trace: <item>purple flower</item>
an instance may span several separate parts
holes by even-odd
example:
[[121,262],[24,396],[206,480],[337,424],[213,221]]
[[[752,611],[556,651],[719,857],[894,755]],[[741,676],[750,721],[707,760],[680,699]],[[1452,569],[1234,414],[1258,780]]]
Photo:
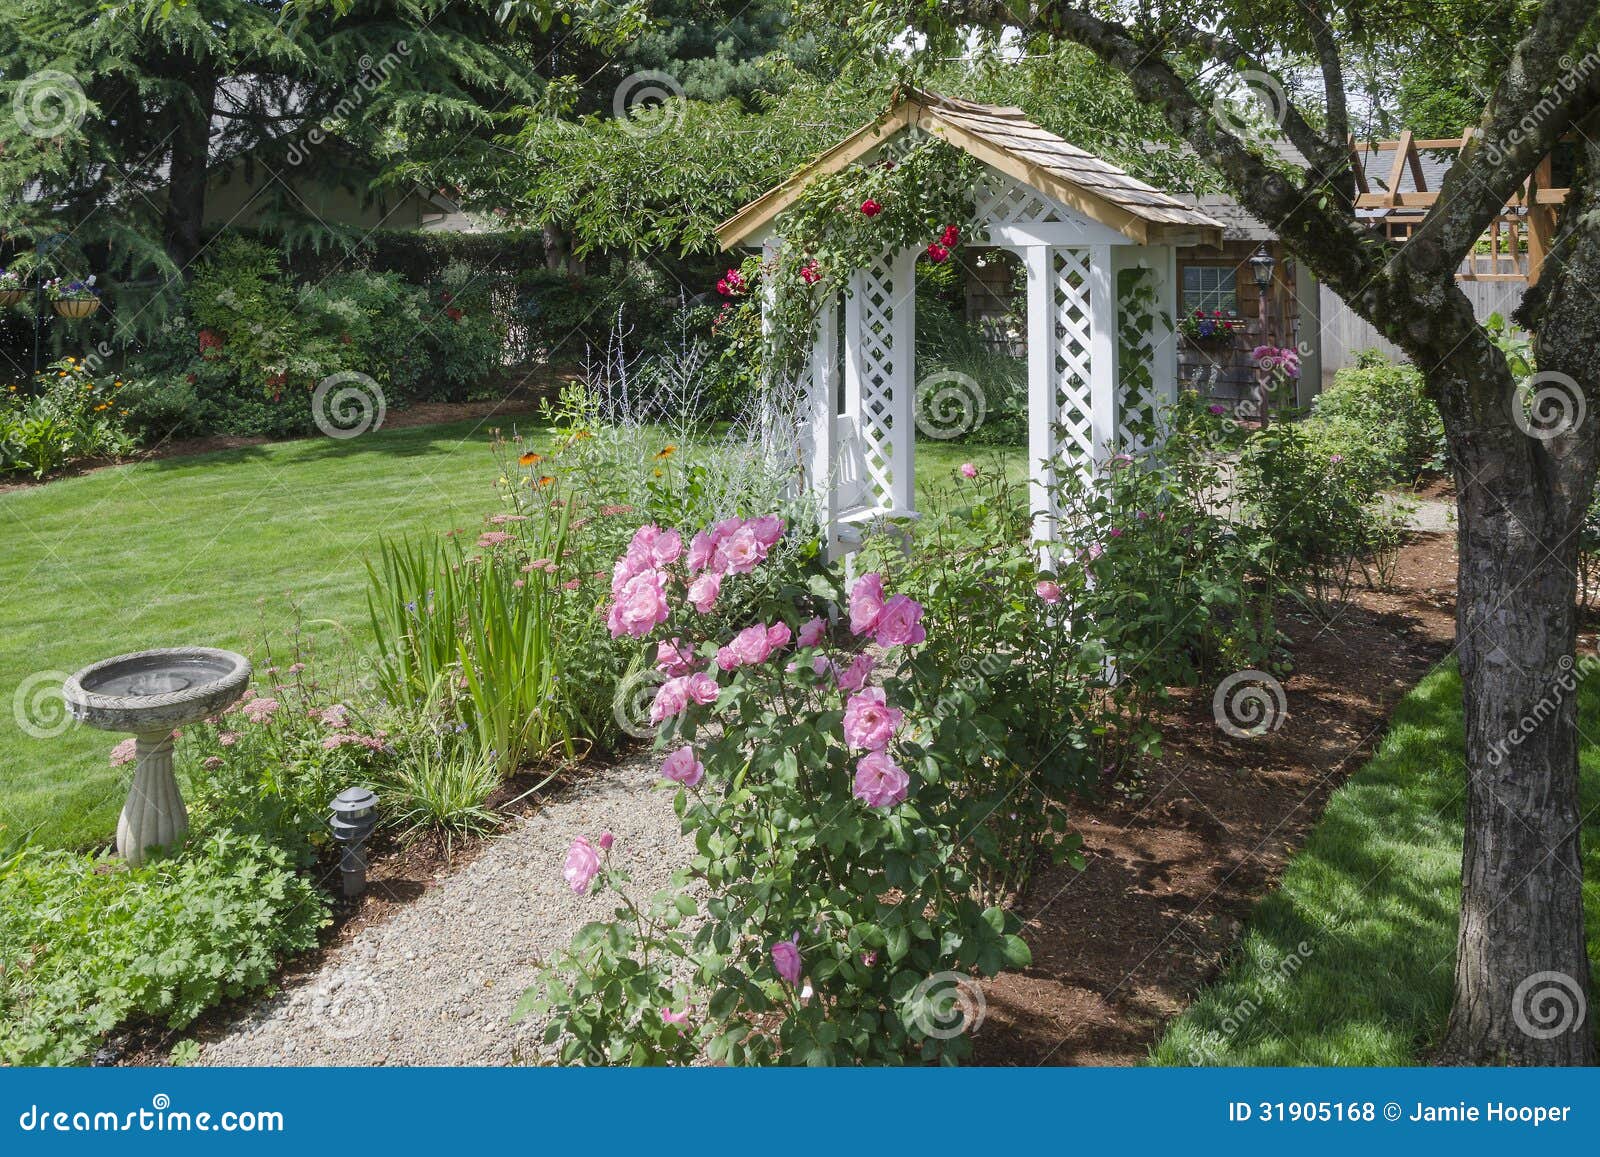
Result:
[[798,933],[789,940],[776,942],[771,946],[770,951],[775,970],[781,979],[793,986],[799,983],[802,967],[802,960],[798,945]]

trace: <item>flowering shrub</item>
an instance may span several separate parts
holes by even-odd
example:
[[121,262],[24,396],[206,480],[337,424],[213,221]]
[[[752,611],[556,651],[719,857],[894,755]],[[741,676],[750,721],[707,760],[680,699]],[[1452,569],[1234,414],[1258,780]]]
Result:
[[136,442],[126,429],[126,410],[121,397],[124,380],[107,375],[97,375],[75,357],[63,357],[35,376],[31,384],[8,385],[0,399],[0,472],[27,473],[38,479],[76,460],[88,457],[118,457],[132,452]]
[[[1267,663],[1277,641],[1272,599],[1283,590],[1272,582],[1271,544],[1258,527],[1228,518],[1229,460],[1225,453],[1240,441],[1236,425],[1201,406],[1188,391],[1177,404],[1162,411],[1155,424],[1166,436],[1159,449],[1113,456],[1103,473],[1088,479],[1066,462],[1058,465],[1057,505],[1061,513],[1060,583],[1071,580],[1083,629],[1103,647],[1122,682],[1142,688],[1154,700],[1162,697],[1169,686],[1194,686],[1216,672],[1238,670]],[[1134,441],[1146,445],[1156,442],[1154,427]]]
[[[637,531],[613,570],[610,630],[652,646],[664,678],[653,703],[664,775],[699,854],[673,890],[639,905],[602,850],[575,843],[564,868],[569,885],[583,892],[597,879],[622,897],[615,922],[584,929],[567,955],[527,993],[520,1010],[552,1014],[546,1038],[570,1061],[684,1062],[699,1054],[727,1063],[954,1060],[968,1051],[966,1038],[943,1028],[927,1000],[927,978],[953,972],[987,975],[1029,959],[1011,916],[980,901],[983,863],[999,851],[981,835],[996,802],[969,782],[974,770],[1003,756],[998,729],[950,711],[943,677],[931,678],[916,656],[929,642],[922,605],[869,573],[844,593],[820,588],[848,607],[848,623],[830,632],[808,596],[792,590],[763,602],[756,622],[711,634],[689,591],[710,577],[718,588],[710,608],[756,576],[785,535],[781,521],[729,520],[688,534],[648,524]],[[703,905],[682,887],[692,879],[709,888]]]

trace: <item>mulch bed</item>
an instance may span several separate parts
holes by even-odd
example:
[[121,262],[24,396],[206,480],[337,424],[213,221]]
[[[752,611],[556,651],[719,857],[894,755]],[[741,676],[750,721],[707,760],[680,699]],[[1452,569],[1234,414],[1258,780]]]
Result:
[[1301,847],[1332,792],[1369,757],[1395,705],[1447,652],[1454,638],[1455,539],[1451,534],[1418,535],[1401,553],[1393,591],[1357,593],[1351,604],[1330,615],[1298,614],[1281,619],[1296,668],[1284,682],[1288,711],[1279,729],[1257,738],[1232,739],[1215,723],[1210,688],[1181,693],[1163,717],[1164,755],[1150,767],[1141,797],[1079,803],[1070,808],[1083,843],[1084,871],[1061,865],[1038,874],[1016,907],[1033,954],[1032,966],[984,984],[988,1016],[974,1039],[976,1063],[992,1065],[1127,1065],[1141,1062],[1165,1026],[1223,966],[1252,904],[1275,886],[1288,859]]

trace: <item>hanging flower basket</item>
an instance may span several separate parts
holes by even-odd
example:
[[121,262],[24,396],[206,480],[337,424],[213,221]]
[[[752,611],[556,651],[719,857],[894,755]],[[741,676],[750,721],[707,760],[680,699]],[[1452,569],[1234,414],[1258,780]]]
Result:
[[60,299],[53,301],[53,308],[57,315],[65,318],[77,320],[88,318],[98,311],[100,304],[99,299],[94,297],[82,298]]
[[94,286],[95,277],[82,281],[57,278],[45,282],[42,288],[46,297],[50,300],[57,315],[70,319],[84,319],[94,314],[100,307],[98,291]]
[[26,285],[21,275],[15,271],[0,268],[0,308],[5,308],[13,305],[22,299],[26,292]]
[[25,291],[21,289],[0,288],[0,308],[8,307],[16,304],[23,298]]

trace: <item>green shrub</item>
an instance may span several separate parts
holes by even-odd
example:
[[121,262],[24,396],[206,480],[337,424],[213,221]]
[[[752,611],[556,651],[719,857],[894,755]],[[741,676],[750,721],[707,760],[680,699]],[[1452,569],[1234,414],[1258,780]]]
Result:
[[155,860],[137,868],[79,853],[25,849],[0,868],[0,1015],[0,1062],[16,1065],[69,1064],[83,1061],[103,1035],[138,1014],[181,1029],[210,1006],[266,987],[283,957],[312,947],[328,913],[326,898],[293,870],[291,854],[260,836],[217,831],[198,839],[178,858]]
[[1442,469],[1446,460],[1442,425],[1435,404],[1425,395],[1422,375],[1410,364],[1394,364],[1372,350],[1359,355],[1357,366],[1338,370],[1331,385],[1315,399],[1310,417],[1303,424],[1307,436],[1322,447],[1322,457],[1340,453],[1353,469],[1372,473],[1379,482],[1412,481],[1423,469]]

